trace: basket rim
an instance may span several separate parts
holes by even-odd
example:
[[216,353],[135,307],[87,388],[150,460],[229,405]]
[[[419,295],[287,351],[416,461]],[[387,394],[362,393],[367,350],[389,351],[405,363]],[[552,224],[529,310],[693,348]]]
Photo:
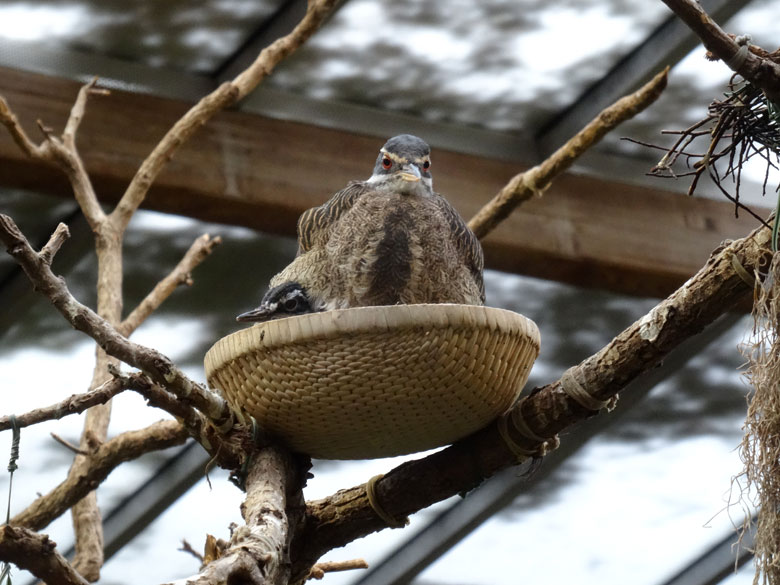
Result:
[[208,379],[212,372],[219,370],[240,355],[252,350],[272,348],[311,340],[332,338],[350,334],[379,333],[425,327],[439,328],[456,327],[472,327],[523,333],[539,353],[540,345],[540,333],[534,321],[518,313],[505,309],[475,305],[453,304],[415,304],[360,307],[305,314],[255,324],[227,335],[216,341],[204,356],[204,365]]

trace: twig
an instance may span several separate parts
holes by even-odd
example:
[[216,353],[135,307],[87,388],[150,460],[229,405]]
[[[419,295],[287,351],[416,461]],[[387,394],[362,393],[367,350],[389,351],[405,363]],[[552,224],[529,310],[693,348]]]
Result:
[[197,266],[210,254],[215,246],[221,243],[221,237],[210,238],[209,234],[204,234],[195,240],[178,264],[166,277],[159,282],[142,301],[122,322],[117,328],[122,335],[128,336],[154,311],[167,299],[180,284],[192,285],[192,281],[190,273]]
[[5,525],[0,528],[0,557],[7,560],[22,569],[29,571],[42,581],[49,585],[88,585],[88,581],[78,574],[62,555],[56,550],[56,543],[50,540],[48,536],[36,533],[21,527]]
[[89,456],[91,454],[87,451],[81,449],[53,432],[49,433],[53,439],[74,453],[85,456]]
[[42,529],[93,490],[121,463],[135,459],[146,453],[185,443],[188,436],[186,430],[176,421],[166,420],[155,423],[144,429],[122,433],[101,445],[85,459],[88,463],[80,473],[71,472],[67,478],[50,492],[38,498],[26,509],[11,519],[11,525],[24,527],[33,530]]
[[307,579],[315,579],[320,580],[329,572],[337,572],[358,569],[365,569],[369,567],[368,563],[362,559],[351,559],[353,560],[341,561],[334,561],[318,563],[313,566]]
[[[606,400],[615,395],[639,375],[657,364],[683,341],[699,332],[737,302],[750,295],[752,291],[732,267],[735,259],[751,273],[761,265],[768,251],[770,231],[762,226],[745,238],[733,242],[712,256],[704,267],[673,294],[620,334],[601,350],[574,368],[578,382],[590,395],[599,400]],[[467,492],[495,473],[526,458],[512,452],[503,438],[496,423],[447,448],[420,460],[408,462],[390,471],[374,484],[375,495],[390,516],[401,518],[456,494]],[[365,484],[338,492],[324,499],[307,503],[306,522],[293,540],[293,583],[304,579],[312,565],[327,551],[387,527],[370,506]],[[536,436],[551,438],[568,426],[596,414],[571,398],[559,380],[532,392],[522,403],[518,414]],[[528,452],[538,448],[541,443],[521,436],[509,426],[510,436],[514,442]],[[506,417],[509,422],[514,414],[510,412]]]
[[468,225],[478,238],[483,238],[511,213],[517,206],[531,198],[542,194],[549,186],[555,177],[571,166],[574,161],[610,131],[622,122],[636,115],[655,101],[666,87],[668,67],[634,93],[624,97],[605,109],[572,138],[540,164],[512,178],[505,187],[474,215]]
[[145,374],[137,373],[127,376],[114,369],[112,373],[120,384],[141,394],[147,401],[150,406],[161,408],[176,418],[193,438],[197,441],[214,457],[214,461],[225,469],[234,470],[240,468],[252,447],[252,437],[248,430],[234,427],[230,433],[224,434],[216,430],[203,415],[191,406],[176,398],[161,386],[154,383]]
[[141,165],[110,217],[112,222],[120,232],[126,227],[135,210],[140,206],[151,185],[167,162],[172,158],[180,146],[193,135],[195,131],[219,111],[234,104],[248,95],[284,59],[300,47],[325,21],[337,5],[337,0],[309,0],[305,16],[289,34],[277,40],[260,52],[255,61],[232,81],[224,83],[211,93],[203,98],[176,122]]
[[[72,395],[68,398],[50,406],[36,409],[16,417],[16,423],[21,428],[51,420],[57,420],[69,415],[80,413],[97,404],[103,404],[119,393],[126,389],[119,380],[112,380],[105,383],[96,389],[85,393]],[[2,416],[0,420],[0,432],[11,429],[12,425],[8,416]]]
[[156,350],[132,342],[123,336],[104,319],[75,299],[71,294],[64,281],[53,274],[50,267],[32,248],[27,240],[10,217],[0,214],[0,240],[4,242],[9,252],[20,264],[36,289],[47,297],[73,327],[88,334],[109,354],[149,374],[153,379],[182,399],[190,402],[219,426],[232,418],[226,402],[187,377],[171,360]]
[[63,223],[59,223],[53,234],[41,250],[40,253],[41,259],[50,266],[54,257],[62,245],[70,236],[69,230],[67,225]]
[[195,550],[186,539],[182,539],[182,546],[176,550],[187,553],[198,559],[201,564],[204,562],[204,558],[202,554]]

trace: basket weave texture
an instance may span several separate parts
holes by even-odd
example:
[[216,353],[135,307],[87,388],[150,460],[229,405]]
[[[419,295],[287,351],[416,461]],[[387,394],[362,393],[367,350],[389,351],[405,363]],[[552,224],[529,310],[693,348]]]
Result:
[[508,310],[467,305],[437,304],[354,308],[297,316],[258,324],[220,339],[205,355],[206,376],[211,387],[218,389],[238,413],[254,416],[261,428],[282,439],[291,449],[322,459],[363,459],[400,455],[446,445],[481,428],[511,407],[520,393],[539,351],[539,332],[533,321]]

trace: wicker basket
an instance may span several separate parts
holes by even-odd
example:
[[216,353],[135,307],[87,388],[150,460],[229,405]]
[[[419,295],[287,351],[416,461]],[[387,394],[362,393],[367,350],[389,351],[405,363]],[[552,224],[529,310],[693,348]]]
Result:
[[324,459],[365,459],[406,454],[445,445],[474,432],[504,412],[516,401],[539,351],[539,332],[533,321],[507,310],[467,305],[439,304],[355,308],[286,318],[255,325],[222,338],[205,355],[205,370],[210,385],[220,391],[237,412],[253,415],[263,429],[281,438],[294,450]]

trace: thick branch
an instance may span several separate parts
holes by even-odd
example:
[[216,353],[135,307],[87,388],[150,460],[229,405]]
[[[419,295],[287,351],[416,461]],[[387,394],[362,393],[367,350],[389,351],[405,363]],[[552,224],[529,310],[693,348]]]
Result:
[[[51,420],[56,420],[72,414],[78,414],[97,404],[104,404],[117,394],[125,390],[125,385],[119,380],[110,380],[94,390],[79,394],[73,394],[68,398],[50,406],[36,409],[16,417],[16,423],[19,428],[23,428],[32,425]],[[0,431],[10,430],[13,426],[9,416],[1,416],[0,421]]]
[[69,476],[49,493],[38,498],[26,509],[11,519],[10,525],[24,527],[33,530],[40,530],[62,514],[93,490],[121,463],[135,459],[146,453],[185,443],[188,436],[186,430],[176,421],[166,420],[155,423],[144,429],[122,433],[100,446],[87,457],[87,464],[77,472],[72,468]]
[[134,212],[142,202],[148,190],[164,166],[174,155],[180,146],[190,138],[198,128],[208,121],[214,114],[242,99],[273,71],[277,64],[303,44],[325,21],[337,4],[337,0],[309,0],[306,14],[291,33],[277,40],[262,51],[254,62],[231,82],[224,83],[190,109],[167,133],[141,165],[111,216],[112,222],[120,232],[124,230]]
[[780,105],[780,65],[765,57],[756,54],[748,49],[747,45],[743,46],[721,29],[704,10],[699,3],[693,0],[662,0],[702,41],[706,48],[719,58],[730,68],[752,84],[763,89],[769,99]]
[[619,124],[631,118],[654,102],[666,87],[668,67],[634,93],[624,97],[605,109],[579,132],[540,164],[512,178],[506,186],[469,221],[469,226],[478,238],[483,238],[511,213],[520,204],[535,196],[540,196],[550,185],[554,179],[572,165],[574,161]]
[[12,563],[22,569],[29,571],[47,585],[87,585],[87,581],[79,575],[67,561],[56,549],[56,543],[50,540],[47,535],[38,534],[29,530],[19,527],[5,525],[0,528],[0,559]]
[[183,284],[192,285],[191,271],[203,261],[222,240],[219,236],[212,238],[207,233],[195,240],[178,264],[166,277],[159,282],[133,311],[119,325],[118,330],[121,334],[127,337],[154,311],[169,297],[178,286]]
[[274,447],[269,447],[256,452],[249,469],[246,481],[247,497],[241,509],[246,524],[234,531],[229,546],[219,558],[206,565],[200,574],[175,582],[184,585],[226,585],[232,583],[259,585],[284,585],[288,584],[290,567],[287,554],[289,541],[288,493],[299,494],[301,486],[298,478],[299,474],[291,457],[286,453]]
[[236,425],[227,433],[221,433],[198,411],[169,393],[161,386],[154,384],[145,374],[134,374],[127,376],[115,373],[123,385],[141,394],[151,406],[159,408],[174,416],[190,435],[202,445],[212,456],[216,464],[227,470],[235,470],[241,467],[247,455],[253,447],[251,432]]
[[168,358],[159,352],[132,342],[123,336],[104,319],[78,301],[72,296],[63,280],[52,273],[51,269],[32,248],[27,240],[10,217],[0,214],[0,237],[10,253],[22,267],[36,289],[47,297],[73,327],[89,335],[109,354],[147,373],[151,378],[182,399],[190,402],[219,426],[232,416],[225,401],[190,379]]
[[[603,400],[615,395],[639,375],[655,366],[685,339],[699,332],[736,303],[749,295],[752,290],[734,270],[734,262],[740,262],[750,273],[761,264],[767,251],[771,230],[761,227],[745,238],[735,241],[713,255],[704,267],[678,290],[614,339],[609,345],[570,371],[591,396]],[[496,423],[444,450],[419,460],[406,463],[392,470],[375,484],[376,495],[385,511],[392,517],[401,518],[455,494],[469,491],[500,470],[519,462],[499,434]],[[301,580],[320,556],[329,550],[387,527],[369,505],[365,484],[338,492],[325,499],[308,503],[306,521],[302,530],[293,541],[293,580]],[[543,437],[551,437],[573,424],[595,414],[574,401],[563,389],[560,380],[535,391],[520,405],[522,417],[534,433]],[[510,433],[517,444],[531,450],[540,445],[517,434],[510,425]]]

